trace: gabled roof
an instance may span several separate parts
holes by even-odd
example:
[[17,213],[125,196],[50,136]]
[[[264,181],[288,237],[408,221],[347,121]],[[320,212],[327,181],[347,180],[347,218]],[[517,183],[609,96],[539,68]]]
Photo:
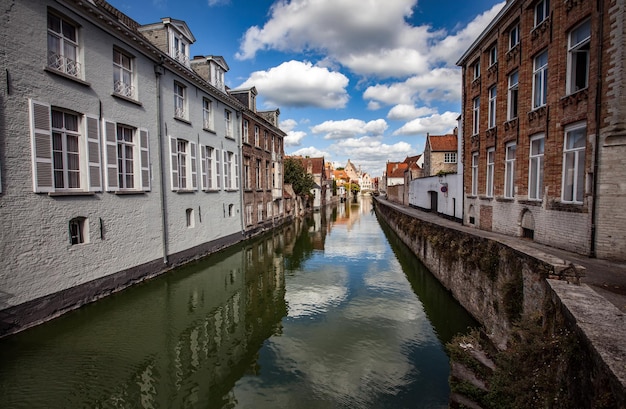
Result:
[[404,178],[404,173],[408,168],[408,164],[403,162],[388,162],[387,165],[387,178]]
[[306,158],[299,156],[293,156],[294,159],[300,160],[304,168],[307,173],[318,174],[322,174],[324,167],[324,157],[316,158]]
[[177,31],[183,36],[191,43],[195,43],[196,39],[187,25],[183,20],[174,19],[169,17],[164,17],[166,18],[161,18],[161,23],[156,23],[145,25],[139,27],[139,31],[144,31],[150,29],[166,26],[170,26]]
[[451,134],[445,135],[428,135],[427,142],[425,143],[430,144],[431,152],[449,152],[453,151],[456,152],[458,147],[457,144],[457,135]]
[[221,56],[208,55],[205,57],[207,61],[213,61],[223,69],[227,72],[229,71],[229,67],[225,59]]

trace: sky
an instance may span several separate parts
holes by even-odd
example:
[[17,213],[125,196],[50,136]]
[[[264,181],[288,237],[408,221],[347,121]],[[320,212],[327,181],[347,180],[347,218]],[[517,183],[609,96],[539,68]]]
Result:
[[141,24],[150,24],[167,17],[185,21],[196,39],[190,48],[190,55],[223,56],[229,67],[224,80],[231,89],[257,87],[257,110],[280,109],[280,128],[287,133],[284,145],[286,154],[325,158],[337,167],[346,165],[348,159],[373,177],[381,177],[387,161],[395,162],[423,153],[427,133],[437,135],[449,133],[456,127],[461,108],[461,77],[457,61],[504,5],[504,1],[490,0],[208,0],[108,0],[110,4]]

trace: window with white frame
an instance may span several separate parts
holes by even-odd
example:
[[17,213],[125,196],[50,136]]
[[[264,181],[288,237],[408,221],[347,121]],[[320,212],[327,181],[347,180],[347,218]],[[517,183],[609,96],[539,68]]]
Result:
[[246,225],[248,225],[248,226],[253,224],[253,209],[252,205],[249,204],[245,206],[245,211]]
[[106,190],[112,192],[122,190],[150,191],[150,173],[148,133],[146,129],[140,129],[127,125],[104,120],[104,135],[105,139],[104,162],[106,167],[105,176]]
[[479,156],[478,152],[474,152],[472,155],[471,172],[471,193],[473,196],[477,196],[478,192],[478,162]]
[[204,98],[203,99],[203,125],[204,129],[210,130],[213,129],[213,105],[211,100]]
[[256,189],[260,189],[262,188],[261,183],[261,161],[262,160],[258,159],[256,161]]
[[457,163],[457,153],[455,152],[448,152],[444,153],[444,163]]
[[266,189],[270,189],[271,184],[270,173],[270,163],[271,162],[267,161],[265,163],[265,181],[266,181],[265,185]]
[[497,57],[497,44],[496,44],[489,49],[489,66],[492,66],[497,63],[498,58]]
[[584,196],[585,166],[585,156],[587,129],[585,123],[569,126],[565,128],[565,135],[563,157],[562,201],[565,202],[582,204]]
[[80,159],[80,144],[81,136],[79,130],[79,116],[73,113],[52,109],[52,145],[54,176],[54,186],[58,189],[81,189]]
[[176,191],[181,190],[191,191],[197,189],[197,184],[196,143],[181,139],[170,137],[171,175],[172,190]]
[[486,197],[493,197],[494,181],[495,154],[495,149],[490,147],[487,151],[486,172]]
[[254,145],[258,147],[259,145],[259,140],[260,128],[256,125],[255,124],[254,131]]
[[497,89],[495,85],[488,90],[489,94],[488,117],[488,128],[490,129],[496,127],[496,117],[497,103],[496,105]]
[[269,149],[269,136],[268,131],[265,131],[264,134],[264,148],[267,152]]
[[221,163],[221,152],[217,149],[215,149],[216,167],[215,166],[216,172],[216,186],[217,190],[222,188],[222,184]]
[[548,70],[548,52],[546,50],[534,58],[533,79],[533,109],[535,109],[543,106],[547,104]]
[[519,29],[519,24],[518,24],[511,28],[509,32],[509,50],[513,49],[516,45],[518,45],[520,40]]
[[135,99],[134,74],[133,70],[134,58],[128,54],[114,47],[113,52],[113,67],[114,93],[126,97]]
[[472,65],[473,75],[473,80],[475,80],[479,78],[480,76],[480,60],[477,61],[477,62]]
[[268,202],[266,205],[267,209],[266,212],[268,220],[269,219],[272,217],[273,211],[273,204],[272,202]]
[[87,243],[89,235],[88,232],[88,225],[86,217],[77,217],[70,220],[68,228],[69,232],[70,244],[73,245]]
[[257,204],[257,222],[260,223],[263,221],[263,203],[261,202]]
[[244,119],[242,123],[243,131],[243,142],[245,143],[249,143],[249,121],[246,119]]
[[570,32],[568,38],[568,58],[567,77],[566,84],[567,94],[571,94],[588,87],[588,83],[590,60],[590,44],[591,24],[591,20],[587,20]]
[[244,189],[251,189],[251,178],[250,171],[251,173],[250,164],[250,157],[245,156],[243,161],[244,171],[243,169],[244,183]]
[[534,22],[536,27],[540,25],[543,22],[548,19],[549,15],[549,10],[550,6],[549,4],[549,0],[541,0],[535,5]]
[[232,112],[228,110],[224,110],[225,126],[225,136],[230,138],[234,138],[233,131]]
[[186,87],[180,83],[174,81],[174,104],[175,112],[174,114],[176,118],[186,119],[186,103],[187,105],[186,96]]
[[135,186],[135,161],[134,157],[135,147],[135,129],[124,125],[118,124],[117,127],[117,149],[118,171],[118,185],[120,189],[133,189]]
[[508,80],[508,87],[507,120],[511,120],[518,117],[518,106],[519,84],[519,75],[518,70],[509,75]]
[[472,131],[473,135],[475,135],[479,133],[480,108],[480,97],[477,97],[473,99],[473,121],[472,125],[473,125]]
[[541,200],[543,193],[544,165],[544,155],[545,139],[542,133],[531,138],[530,144],[529,167],[529,181],[528,185],[529,189],[528,198],[534,200]]
[[174,34],[172,37],[172,57],[178,61],[185,65],[189,65],[188,45],[184,39],[178,35]]
[[208,191],[217,189],[218,184],[217,181],[216,158],[216,151],[213,147],[209,146],[201,146],[201,155],[202,167],[201,171],[202,189]]
[[516,151],[516,143],[514,142],[512,143],[508,143],[505,147],[505,163],[504,198],[514,198],[515,167]]
[[82,76],[80,59],[79,38],[79,34],[78,25],[65,18],[52,13],[48,13],[48,31],[48,67],[55,70],[74,77],[81,78]]
[[186,226],[189,228],[193,228],[194,226],[194,213],[192,208],[187,208],[186,211]]
[[223,163],[224,177],[224,189],[234,190],[239,188],[239,182],[238,155],[234,153],[229,151],[223,150],[224,159]]

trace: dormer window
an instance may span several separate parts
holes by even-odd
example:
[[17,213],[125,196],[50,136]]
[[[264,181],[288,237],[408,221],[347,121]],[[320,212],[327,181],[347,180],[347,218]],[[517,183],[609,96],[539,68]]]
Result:
[[189,65],[189,57],[188,52],[189,48],[185,41],[180,37],[175,35],[173,36],[172,53],[172,57],[178,61],[185,65]]
[[213,74],[214,72],[213,79],[213,85],[217,88],[223,91],[225,89],[224,86],[224,71],[220,66],[216,65],[214,67]]

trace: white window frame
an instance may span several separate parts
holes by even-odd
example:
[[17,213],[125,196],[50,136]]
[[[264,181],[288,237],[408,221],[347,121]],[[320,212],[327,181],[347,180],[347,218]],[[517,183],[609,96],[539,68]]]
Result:
[[473,73],[473,80],[480,78],[480,60],[479,60],[474,64],[472,65]]
[[[587,128],[586,123],[582,122],[565,127],[564,138],[563,159],[562,190],[561,200],[565,203],[583,204],[585,191],[585,159]],[[579,143],[575,145],[572,142],[572,138],[577,137]]]
[[492,128],[496,127],[496,123],[497,101],[497,88],[494,84],[489,90],[488,120],[488,129],[492,129]]
[[243,119],[242,123],[243,133],[243,142],[245,143],[249,143],[249,122],[247,119]]
[[529,200],[542,200],[543,196],[544,176],[544,165],[545,143],[545,135],[542,133],[534,136],[530,139],[529,162],[529,171],[528,194]]
[[496,64],[498,60],[497,51],[497,44],[496,44],[489,49],[489,65],[490,67]]
[[262,201],[257,204],[257,221],[258,223],[262,223],[263,221],[263,211],[264,209]]
[[265,161],[265,177],[266,183],[265,185],[266,189],[270,189],[271,185],[271,179],[270,174],[271,176],[270,167],[270,161]]
[[261,185],[262,180],[261,175],[261,159],[256,159],[256,166],[255,170],[256,170],[255,180],[256,184],[255,188],[258,190],[262,188],[262,183]]
[[[84,155],[83,151],[81,155],[81,142],[82,136],[80,131],[82,116],[76,113],[53,108],[51,113],[53,117],[56,115],[62,117],[63,124],[59,127],[55,127],[55,122],[53,118],[52,123],[52,153],[54,174],[53,176],[55,190],[78,191],[83,190],[84,184],[83,178],[81,175],[81,159]],[[68,128],[67,121],[70,117],[75,119],[75,127]]]
[[472,155],[471,172],[472,170],[471,177],[471,192],[472,196],[477,196],[478,194],[478,171],[479,157],[479,153],[477,152],[473,152]]
[[[567,66],[566,91],[568,95],[588,87],[590,64],[590,50],[591,28],[591,20],[587,19],[568,33],[568,57]],[[580,33],[586,37],[579,38]]]
[[207,130],[213,130],[213,102],[209,99],[203,98],[202,102],[203,106],[203,128]]
[[495,148],[487,148],[486,163],[486,197],[494,197],[494,181],[495,159]]
[[189,54],[188,56],[189,48],[189,44],[179,35],[175,33],[172,33],[172,41],[171,45],[172,49],[172,57],[184,65],[189,66]]
[[243,189],[247,190],[251,189],[251,175],[250,162],[251,158],[247,156],[244,156],[243,161],[243,168],[244,184]]
[[509,32],[509,51],[519,44],[520,40],[520,35],[519,24],[514,25]]
[[533,59],[533,101],[532,99],[533,109],[536,109],[544,106],[547,104],[548,70],[548,51],[544,50]]
[[245,207],[246,215],[246,225],[249,226],[253,224],[253,208],[251,204],[247,204]]
[[87,218],[83,217],[75,217],[69,221],[68,225],[69,239],[70,245],[84,244],[89,242],[89,235],[88,222]]
[[113,66],[114,94],[133,99],[136,99],[135,90],[135,76],[134,72],[135,60],[133,56],[122,50],[114,46],[113,51]]
[[228,138],[234,138],[233,132],[233,128],[232,113],[231,111],[226,109],[225,111],[224,109],[225,129],[225,136]]
[[205,191],[213,191],[217,190],[217,177],[216,150],[211,146],[205,145],[201,145],[201,175],[202,189]]
[[174,116],[177,118],[187,120],[187,87],[178,81],[174,81]]
[[534,27],[538,26],[549,18],[550,8],[549,0],[541,0],[535,5],[534,14]]
[[197,191],[197,160],[196,143],[188,140],[178,138],[170,137],[170,155],[171,185],[173,191]]
[[[82,79],[83,75],[82,71],[81,56],[82,51],[80,45],[80,28],[78,24],[58,14],[49,12],[47,18],[48,48],[48,56],[47,65],[49,68],[75,78]],[[52,26],[52,19],[58,19],[59,23],[58,29]],[[64,29],[64,27],[71,27],[73,32],[73,37],[68,35],[69,31]]]
[[255,125],[254,128],[254,146],[258,147],[259,145],[260,129],[258,125]]
[[515,164],[517,145],[514,141],[505,145],[505,170],[504,177],[505,175],[504,188],[504,198],[514,198],[515,168]]
[[473,124],[472,133],[473,135],[477,135],[479,133],[480,129],[480,97],[477,97],[473,99],[473,121],[472,126]]
[[515,71],[509,75],[508,80],[508,87],[507,110],[507,120],[512,120],[518,117],[519,113],[519,71]]
[[116,130],[117,138],[118,181],[119,190],[131,190],[135,189],[136,183],[135,179],[138,173],[136,166],[138,162],[135,151],[137,150],[136,137],[136,128],[121,124],[117,124]]
[[457,163],[457,152],[447,152],[445,153],[444,154],[444,163]]

